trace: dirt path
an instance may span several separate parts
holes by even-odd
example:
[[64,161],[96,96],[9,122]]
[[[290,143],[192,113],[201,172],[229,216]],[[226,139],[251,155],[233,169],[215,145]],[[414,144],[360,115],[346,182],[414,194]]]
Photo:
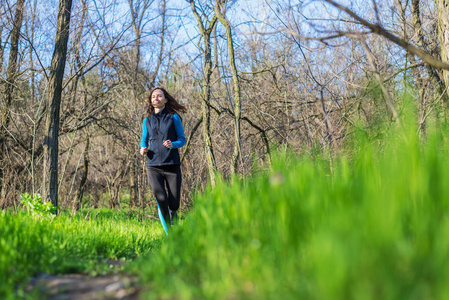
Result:
[[90,276],[79,274],[53,275],[43,274],[32,279],[27,290],[35,290],[39,295],[39,299],[60,300],[91,300],[116,299],[137,300],[139,291],[135,285],[135,279],[124,274],[103,275],[97,276]]

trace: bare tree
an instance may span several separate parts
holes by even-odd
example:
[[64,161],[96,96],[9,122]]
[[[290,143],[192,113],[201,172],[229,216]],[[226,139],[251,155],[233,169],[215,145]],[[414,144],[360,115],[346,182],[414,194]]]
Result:
[[[441,53],[441,59],[443,63],[448,64],[449,62],[449,11],[448,2],[445,0],[437,0],[437,15],[438,21],[439,37]],[[449,68],[443,68],[443,75],[444,81],[446,85],[446,94],[447,92],[447,87],[449,87]]]
[[[366,20],[358,15],[350,9],[332,0],[324,0],[333,6],[345,12],[346,13],[362,25],[368,28],[371,32],[379,35],[389,40],[397,45],[401,47],[405,50],[421,58],[425,62],[431,66],[445,70],[449,70],[449,63],[448,63],[433,56],[424,50],[412,44],[387,30],[379,24],[375,24]],[[438,17],[441,21],[442,16]]]
[[[197,21],[201,36],[204,42],[204,48],[201,49],[204,57],[204,62],[203,66],[204,70],[204,78],[202,90],[203,103],[202,104],[202,121],[203,137],[205,148],[208,170],[210,182],[212,186],[215,186],[215,173],[217,170],[211,134],[211,122],[210,118],[211,112],[210,108],[211,96],[211,78],[213,70],[212,65],[211,34],[216,25],[217,19],[215,13],[210,20],[203,20],[198,12],[194,1],[192,0],[190,2],[191,9]],[[205,12],[203,10],[203,16],[207,16]],[[218,55],[215,52],[215,57]]]
[[4,173],[3,169],[6,164],[4,161],[6,154],[6,140],[9,124],[11,119],[10,112],[10,108],[12,101],[18,69],[17,63],[19,51],[19,41],[24,11],[24,0],[18,0],[16,4],[16,9],[11,36],[11,48],[9,58],[5,88],[3,94],[0,115],[0,166],[0,196],[2,193],[4,182]]
[[226,30],[226,36],[228,48],[229,62],[232,75],[233,83],[234,97],[233,101],[234,115],[234,148],[231,163],[231,172],[235,174],[238,170],[238,163],[241,150],[240,146],[241,138],[241,105],[242,107],[241,99],[241,95],[239,81],[238,77],[237,70],[235,63],[234,44],[232,36],[232,28],[230,23],[227,19],[224,14],[226,7],[227,0],[217,0],[215,7],[215,14],[220,22],[222,23]]
[[387,105],[390,110],[394,120],[398,120],[398,114],[394,104],[393,98],[388,90],[384,84],[377,67],[372,53],[369,47],[366,42],[362,39],[360,39],[361,42],[367,54],[368,60],[370,64],[373,73],[378,83],[381,88],[383,94]]
[[[366,132],[374,132],[377,125],[391,121],[394,110],[400,116],[403,104],[399,96],[404,92],[416,97],[420,112],[419,121],[424,134],[426,119],[445,117],[446,88],[443,75],[445,67],[442,55],[443,35],[438,35],[438,2],[402,0],[370,1],[371,9],[357,9],[362,0],[341,1],[331,0],[290,2],[257,0],[248,2],[249,9],[243,11],[232,1],[191,0],[187,1],[111,1],[100,7],[91,1],[83,0],[73,3],[71,23],[73,41],[69,45],[60,101],[58,148],[60,166],[57,175],[60,208],[80,208],[82,204],[127,207],[121,200],[130,198],[130,208],[145,194],[142,158],[136,156],[145,109],[145,95],[149,87],[159,84],[170,89],[189,109],[182,122],[189,139],[183,153],[183,207],[190,206],[189,192],[213,182],[213,171],[251,174],[255,162],[265,165],[267,154],[274,149],[290,148],[298,152],[310,149],[338,150],[352,130],[354,117],[364,119]],[[46,71],[52,56],[48,51],[52,36],[44,33],[55,31],[55,14],[43,15],[34,0],[25,6],[24,30],[18,41],[16,75],[8,109],[10,121],[2,135],[5,139],[1,170],[5,171],[1,201],[12,199],[21,191],[38,190],[42,174],[33,169],[41,169],[45,145],[47,166],[53,131],[45,127],[48,114],[56,115],[50,104],[56,92]],[[0,2],[0,52],[11,56],[15,6],[9,7],[6,2]],[[185,27],[190,33],[192,16],[198,35],[192,38],[176,33]],[[0,75],[3,92],[10,82],[7,68],[3,68]],[[46,183],[53,176],[46,171]],[[118,9],[127,4],[130,10]],[[2,93],[2,109],[6,101]],[[51,74],[54,81],[56,65]],[[8,207],[15,201],[8,200]]]
[[67,53],[67,48],[69,37],[69,29],[72,4],[72,0],[60,0],[59,5],[55,46],[50,69],[48,94],[47,103],[47,110],[46,133],[44,145],[43,198],[46,201],[50,200],[54,206],[58,207],[58,163],[59,149],[58,145],[61,97],[62,93],[62,86]]

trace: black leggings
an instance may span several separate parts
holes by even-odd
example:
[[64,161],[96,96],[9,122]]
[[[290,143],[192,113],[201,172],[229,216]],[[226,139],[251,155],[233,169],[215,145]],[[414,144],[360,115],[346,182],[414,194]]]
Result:
[[180,165],[166,165],[168,166],[147,167],[147,172],[149,183],[159,205],[162,213],[167,223],[170,219],[169,214],[169,210],[174,211],[178,210],[180,204],[180,200],[182,176],[181,172]]

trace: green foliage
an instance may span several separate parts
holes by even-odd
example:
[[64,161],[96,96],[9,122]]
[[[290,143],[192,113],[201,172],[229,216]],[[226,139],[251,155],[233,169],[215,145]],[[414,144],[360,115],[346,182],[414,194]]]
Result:
[[[362,121],[354,123],[356,128],[340,153],[332,155],[329,150],[315,149],[299,157],[277,150],[270,170],[258,169],[251,178],[226,180],[218,177],[215,188],[195,194],[195,206],[184,221],[173,227],[166,238],[159,223],[139,223],[137,214],[131,210],[113,211],[104,209],[86,210],[73,216],[64,211],[56,218],[36,218],[27,214],[0,213],[0,279],[0,298],[11,299],[21,297],[28,278],[39,273],[89,272],[96,274],[103,272],[96,262],[106,259],[138,259],[129,270],[140,276],[141,284],[145,289],[142,299],[417,299],[447,299],[449,295],[446,280],[449,275],[449,243],[446,238],[449,232],[448,209],[449,151],[448,128],[436,123],[427,126],[425,142],[418,138],[415,111],[409,98],[399,109],[401,121],[382,128],[382,135],[364,129]],[[24,194],[24,202],[33,204],[31,196]]]
[[[444,131],[430,131],[425,143],[418,140],[414,123],[404,119],[386,132],[383,139],[361,133],[352,143],[354,152],[344,152],[329,163],[329,157],[294,157],[288,154],[274,157],[272,170],[267,174],[255,176],[249,180],[240,181],[236,178],[230,182],[219,179],[214,189],[209,189],[195,198],[195,206],[182,225],[174,228],[157,253],[139,260],[135,265],[135,272],[140,274],[142,283],[147,289],[144,299],[447,299],[449,295],[446,279],[449,275],[448,211],[449,207],[448,162],[449,143]],[[413,113],[404,109],[402,118],[413,117]]]
[[159,226],[149,221],[142,223],[137,220],[120,216],[116,218],[114,213],[92,215],[78,214],[72,216],[65,212],[53,218],[37,218],[27,213],[16,214],[5,211],[0,211],[0,279],[0,299],[16,299],[24,294],[25,287],[30,277],[43,273],[52,274],[83,272],[95,275],[106,270],[100,266],[108,259],[115,260],[130,260],[148,252],[159,245],[159,241],[163,232]]
[[50,202],[43,203],[42,198],[40,194],[34,194],[32,198],[29,193],[23,193],[21,197],[21,202],[26,210],[27,211],[32,213],[33,214],[41,216],[54,216],[53,214],[57,211],[57,207],[56,207]]

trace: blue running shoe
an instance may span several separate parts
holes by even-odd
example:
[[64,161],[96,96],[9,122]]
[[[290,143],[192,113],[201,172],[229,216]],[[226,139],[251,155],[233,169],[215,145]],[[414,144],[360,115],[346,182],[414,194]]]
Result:
[[177,211],[171,211],[170,209],[170,224],[173,226],[178,220]]

